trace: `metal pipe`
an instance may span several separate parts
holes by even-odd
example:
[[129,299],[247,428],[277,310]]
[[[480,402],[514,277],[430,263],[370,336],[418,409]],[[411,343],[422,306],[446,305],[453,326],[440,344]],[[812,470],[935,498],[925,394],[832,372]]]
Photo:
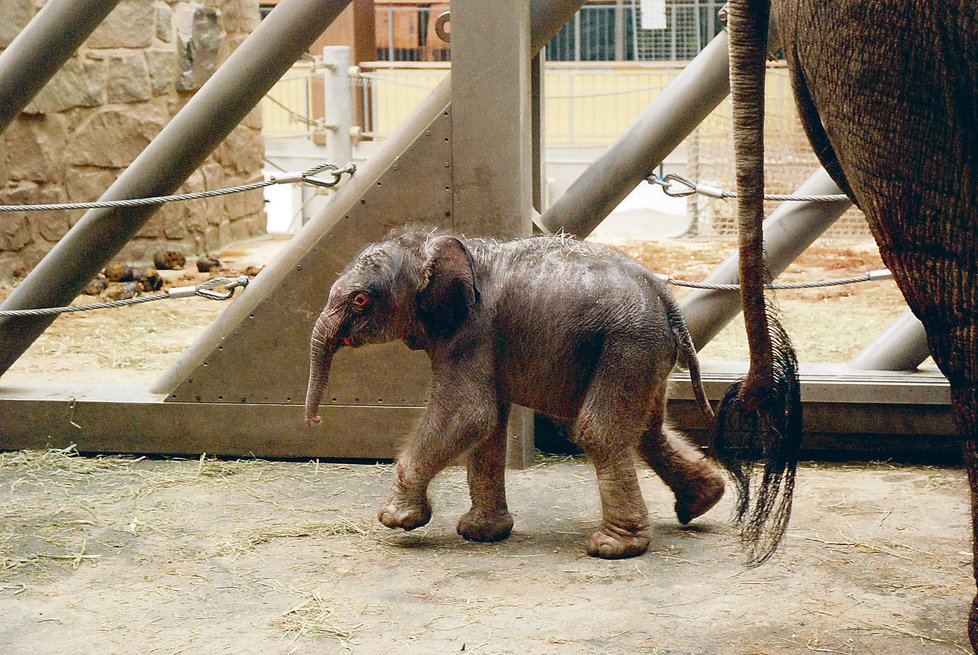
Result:
[[541,218],[542,224],[552,232],[562,231],[584,238],[644,179],[701,123],[729,93],[727,32],[721,32],[673,81],[643,113],[568,189]]
[[924,326],[909,309],[903,313],[883,332],[851,360],[850,365],[854,369],[889,371],[914,371],[930,354]]
[[[274,84],[343,10],[351,0],[284,0],[254,31],[102,196],[102,201],[170,194],[187,178],[257,104]],[[112,259],[155,211],[153,207],[88,211],[2,304],[2,309],[19,309],[66,305]],[[4,373],[54,319],[49,316],[0,320],[0,374]]]
[[120,0],[52,0],[46,3],[6,49],[0,55],[0,133],[2,133],[112,10]]
[[[852,205],[847,201],[830,202],[786,202],[781,204],[764,223],[765,265],[772,278],[776,277]],[[711,291],[697,290],[690,294],[681,305],[694,344],[699,351],[742,310],[740,294],[736,291]],[[832,195],[842,193],[825,171],[820,167],[795,192],[799,195]],[[735,251],[717,267],[704,281],[711,283],[735,283],[739,282],[738,255]]]
[[323,61],[326,68],[324,91],[325,122],[328,133],[326,139],[326,160],[339,165],[352,159],[352,139],[350,131],[353,123],[354,104],[349,69],[351,65],[351,48],[347,46],[325,46],[323,50]]

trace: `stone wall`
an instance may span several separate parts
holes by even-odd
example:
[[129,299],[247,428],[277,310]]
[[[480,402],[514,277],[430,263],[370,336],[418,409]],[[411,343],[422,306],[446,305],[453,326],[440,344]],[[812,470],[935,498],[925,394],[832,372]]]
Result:
[[[256,26],[259,19],[257,0],[123,0],[0,138],[0,204],[17,204],[92,201],[99,197]],[[144,261],[164,245],[195,255],[265,231],[262,191],[184,203],[169,203],[154,215],[120,255],[119,260]],[[256,109],[241,123],[181,188],[180,192],[221,188],[260,180],[263,155],[260,114]],[[84,212],[5,213],[0,224],[0,280],[8,280],[16,271],[34,266]],[[45,0],[1,0],[0,5],[0,48],[6,48],[42,5]]]

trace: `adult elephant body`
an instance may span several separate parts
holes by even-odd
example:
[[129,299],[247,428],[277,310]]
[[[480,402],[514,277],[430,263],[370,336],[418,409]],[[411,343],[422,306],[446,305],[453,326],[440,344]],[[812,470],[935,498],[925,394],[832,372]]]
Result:
[[[820,161],[835,181],[865,213],[884,260],[912,309],[924,324],[935,361],[950,381],[955,420],[963,438],[971,491],[973,520],[978,527],[978,464],[975,441],[978,436],[978,108],[978,11],[973,0],[911,0],[871,3],[860,0],[772,0],[770,9],[789,68],[802,122]],[[754,231],[761,219],[760,198],[763,182],[757,109],[763,102],[763,68],[767,47],[767,1],[735,0],[728,6],[739,186],[741,191],[742,277],[760,270],[761,253]],[[771,389],[763,365],[755,370],[754,363],[770,357],[771,347],[762,341],[752,352],[752,372],[742,386],[753,391]],[[744,287],[747,326],[766,332],[760,289]],[[969,620],[969,636],[978,653],[978,598]]]

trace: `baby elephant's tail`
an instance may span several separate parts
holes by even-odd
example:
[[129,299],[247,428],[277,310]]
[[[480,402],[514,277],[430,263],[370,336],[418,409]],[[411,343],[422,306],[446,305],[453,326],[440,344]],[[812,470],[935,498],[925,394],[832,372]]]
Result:
[[701,378],[697,354],[684,318],[678,306],[670,296],[663,296],[668,320],[678,344],[680,356],[684,359],[689,372],[695,399],[700,409],[707,421],[709,434],[713,434],[715,421],[715,417],[712,407],[707,399]]

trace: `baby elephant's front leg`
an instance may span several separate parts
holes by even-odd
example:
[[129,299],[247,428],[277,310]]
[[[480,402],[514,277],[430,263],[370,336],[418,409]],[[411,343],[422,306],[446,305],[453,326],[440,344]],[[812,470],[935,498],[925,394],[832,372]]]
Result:
[[[431,507],[427,492],[430,482],[437,473],[475,443],[484,438],[487,433],[496,430],[496,405],[494,401],[486,407],[473,406],[459,407],[433,395],[426,414],[415,436],[399,457],[395,469],[395,479],[391,495],[378,511],[378,518],[386,527],[410,530],[426,525],[431,517]],[[477,397],[471,393],[468,398]]]
[[503,408],[494,432],[469,452],[467,464],[467,477],[471,500],[471,509],[460,518],[457,527],[458,534],[467,540],[481,542],[493,542],[503,540],[510,535],[514,522],[507,506],[505,491],[506,439],[507,434],[508,408]]

